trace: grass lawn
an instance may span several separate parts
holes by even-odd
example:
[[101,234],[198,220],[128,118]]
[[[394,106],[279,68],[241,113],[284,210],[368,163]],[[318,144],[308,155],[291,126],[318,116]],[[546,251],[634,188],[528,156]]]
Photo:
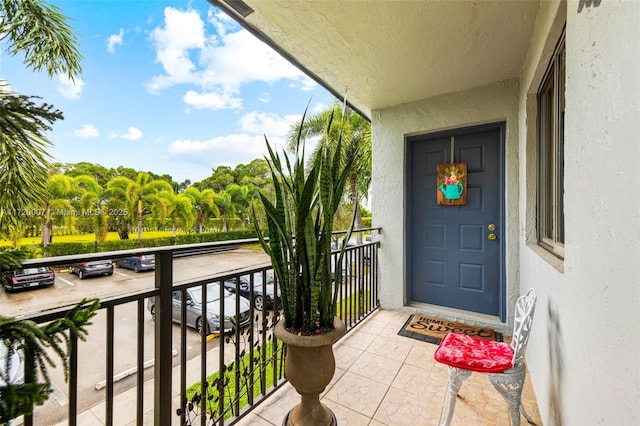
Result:
[[348,315],[354,313],[358,313],[359,297],[362,296],[362,301],[365,311],[367,311],[370,302],[369,299],[369,292],[370,291],[366,290],[362,293],[356,293],[338,301],[336,307],[336,311],[338,316],[344,314]]
[[[233,405],[237,402],[240,410],[248,404],[249,384],[249,376],[253,376],[253,395],[256,397],[262,393],[263,388],[267,390],[274,385],[274,375],[280,380],[283,376],[283,343],[279,341],[277,352],[273,353],[273,343],[269,340],[264,347],[264,364],[261,353],[262,346],[257,348],[251,353],[246,353],[240,360],[240,371],[236,370],[237,364],[233,363],[228,364],[223,379],[217,371],[207,377],[206,405],[208,414],[219,419],[218,404],[220,396],[217,386],[220,380],[224,381],[224,403],[225,409],[224,418],[226,419],[232,416]],[[200,409],[196,407],[201,403],[201,386],[199,382],[187,388],[187,400],[194,405],[187,408],[187,417],[191,417]],[[251,373],[248,369],[251,355],[254,359],[254,369]],[[240,383],[236,383],[235,376],[237,371],[240,376]],[[279,368],[274,372],[274,365]],[[239,399],[235,401],[237,392]]]
[[[73,242],[90,243],[95,241],[95,234],[75,234],[73,235],[53,235],[53,242]],[[147,238],[172,237],[172,231],[143,231],[143,238]],[[41,243],[41,237],[34,237],[22,238],[20,241],[20,245],[36,245]],[[106,239],[108,241],[120,240],[117,232],[109,232]],[[11,242],[6,240],[0,240],[0,247],[11,246]],[[130,239],[137,239],[137,232],[135,231],[129,234]],[[177,232],[178,235],[186,234],[183,232]]]

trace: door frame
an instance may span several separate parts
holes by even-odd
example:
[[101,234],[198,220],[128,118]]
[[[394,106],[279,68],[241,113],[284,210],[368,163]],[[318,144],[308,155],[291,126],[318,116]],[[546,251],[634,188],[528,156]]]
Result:
[[500,165],[499,174],[499,193],[501,194],[499,202],[499,218],[498,227],[501,231],[499,242],[499,296],[499,317],[501,322],[506,323],[507,319],[506,276],[506,241],[507,233],[505,207],[506,201],[505,173],[506,121],[460,127],[432,132],[418,133],[405,136],[405,145],[404,149],[405,155],[405,192],[404,196],[406,203],[404,211],[405,254],[405,305],[414,301],[409,300],[410,288],[413,284],[412,269],[412,246],[414,235],[411,218],[411,214],[413,206],[413,200],[411,196],[413,188],[413,144],[422,142],[426,139],[448,137],[489,130],[499,130],[498,160]]

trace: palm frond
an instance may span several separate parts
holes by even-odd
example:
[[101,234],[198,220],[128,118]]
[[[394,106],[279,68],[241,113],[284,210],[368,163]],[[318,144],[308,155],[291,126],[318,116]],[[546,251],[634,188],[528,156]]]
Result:
[[[19,320],[9,317],[0,316],[0,339],[7,348],[14,348],[23,354],[26,360],[25,367],[25,383],[19,384],[10,384],[7,377],[2,377],[6,385],[0,387],[0,423],[4,423],[22,414],[31,414],[34,405],[41,405],[52,391],[50,378],[47,371],[49,366],[56,366],[47,351],[49,347],[62,361],[66,380],[69,376],[69,358],[72,348],[72,343],[78,339],[85,340],[87,335],[87,326],[91,324],[91,319],[95,316],[100,304],[98,299],[88,300],[84,299],[76,305],[63,317],[43,325],[39,325],[30,320]],[[7,357],[6,364],[0,368],[0,372],[9,372],[10,357]]]

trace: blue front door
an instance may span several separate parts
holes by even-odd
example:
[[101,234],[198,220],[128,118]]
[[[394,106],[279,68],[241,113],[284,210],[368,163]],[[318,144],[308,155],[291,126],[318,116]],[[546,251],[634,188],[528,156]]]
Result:
[[[504,123],[500,123],[410,137],[407,141],[408,189],[407,247],[408,297],[411,301],[421,302],[497,316],[504,318],[504,264],[504,210],[503,169]],[[437,164],[467,162],[467,204],[458,206],[437,205]]]

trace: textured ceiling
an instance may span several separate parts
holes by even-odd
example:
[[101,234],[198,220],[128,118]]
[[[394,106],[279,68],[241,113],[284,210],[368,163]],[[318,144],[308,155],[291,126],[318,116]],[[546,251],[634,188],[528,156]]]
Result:
[[[255,31],[340,97],[346,92],[351,104],[367,116],[374,110],[411,102],[446,93],[458,91],[520,76],[536,18],[539,0],[471,1],[428,0],[424,1],[313,1],[244,0],[245,4],[254,10],[245,18],[234,16],[244,25]],[[223,1],[222,6],[230,7]]]

